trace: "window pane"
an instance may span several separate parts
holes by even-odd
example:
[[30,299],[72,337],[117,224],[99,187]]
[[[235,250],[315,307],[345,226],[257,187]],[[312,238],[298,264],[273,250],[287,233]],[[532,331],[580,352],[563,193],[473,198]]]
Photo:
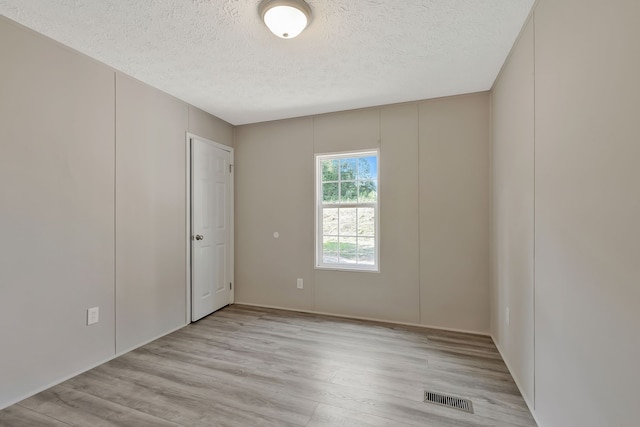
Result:
[[317,224],[317,237],[318,241],[316,265],[320,268],[329,268],[361,270],[377,270],[379,239],[377,230],[378,192],[378,155],[374,152],[343,153],[318,156],[316,183],[321,194],[316,206],[321,224]]
[[358,263],[361,264],[373,265],[375,261],[375,239],[371,238],[359,237],[358,240]]
[[323,235],[329,235],[338,236],[338,209],[323,209]]
[[358,181],[359,193],[359,202],[364,203],[375,202],[377,199],[377,182],[374,180],[368,180],[364,181]]
[[362,180],[367,179],[375,179],[377,176],[377,159],[374,155],[370,157],[364,157],[358,159],[358,179]]
[[356,180],[356,163],[357,165],[356,159],[341,159],[340,162],[340,180],[345,181],[352,180]]
[[339,173],[339,164],[338,160],[324,160],[321,162],[322,168],[322,182],[331,181],[338,181]]
[[338,203],[339,197],[338,188],[338,183],[324,183],[323,186],[323,203]]
[[340,208],[339,219],[339,234],[342,236],[356,236],[356,220],[357,208]]
[[357,231],[358,236],[364,236],[371,237],[375,236],[375,208],[358,208],[357,211],[358,222]]
[[354,237],[340,237],[340,263],[356,263],[357,257],[357,239]]
[[323,250],[322,259],[324,263],[339,263],[338,244],[338,237],[323,237]]
[[355,182],[340,182],[340,199],[341,203],[356,203],[358,195],[357,186]]

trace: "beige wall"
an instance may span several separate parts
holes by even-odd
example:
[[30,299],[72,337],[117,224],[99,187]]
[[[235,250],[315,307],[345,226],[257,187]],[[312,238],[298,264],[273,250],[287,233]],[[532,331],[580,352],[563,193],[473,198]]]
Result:
[[188,128],[190,132],[196,135],[213,141],[222,144],[232,147],[234,146],[233,137],[234,127],[228,123],[204,111],[190,105],[188,107]]
[[[637,24],[640,3],[633,1],[600,2],[593,0],[583,2],[540,0],[534,12],[533,31],[528,27],[497,84],[494,96],[494,159],[503,165],[494,168],[494,180],[512,180],[528,194],[530,186],[531,150],[534,146],[534,209],[528,196],[521,198],[523,204],[507,199],[517,188],[494,188],[494,289],[498,305],[493,308],[496,321],[493,330],[515,375],[522,368],[522,378],[531,375],[531,340],[513,341],[503,319],[502,308],[517,293],[521,307],[528,312],[535,307],[534,393],[535,414],[541,426],[637,426],[637,403],[639,399],[640,321],[640,226],[640,194],[638,104],[640,97],[640,28]],[[530,254],[530,216],[535,215],[535,254]],[[531,97],[531,54],[534,50],[535,97]],[[533,296],[528,285],[532,262],[535,275]],[[527,173],[506,165],[510,162],[523,165]],[[530,395],[529,380],[522,379],[523,391]],[[522,234],[521,238],[507,236],[508,232]]]
[[[237,127],[236,143],[236,301],[240,302],[436,326],[487,333],[489,322],[488,232],[489,170],[489,95],[484,93],[446,99],[381,107]],[[380,200],[381,242],[380,273],[314,270],[314,153],[356,150],[380,148]],[[450,180],[456,187],[455,197],[448,197],[441,190]],[[297,277],[305,279],[305,289],[296,289]],[[280,239],[272,238],[275,231],[280,233]]]
[[[516,381],[529,405],[533,407],[534,389],[534,338],[533,289],[534,211],[534,53],[533,21],[526,25],[512,54],[492,92],[492,116],[493,120],[492,163],[493,178],[492,185],[493,202],[492,275],[492,334]],[[510,309],[509,322],[507,326],[507,309]]]
[[128,350],[151,338],[159,336],[186,324],[186,192],[185,130],[188,126],[188,109],[186,104],[120,73],[116,73],[116,293],[116,353]]
[[[294,215],[286,216],[281,212],[307,212],[312,209],[313,197],[307,190],[309,186],[313,186],[313,174],[307,176],[306,171],[312,171],[314,167],[312,145],[308,143],[313,137],[311,119],[295,119],[287,121],[241,127],[237,131],[235,157],[235,226],[236,232],[235,285],[235,301],[256,301],[266,305],[281,306],[307,310],[313,307],[313,255],[301,249],[313,241],[313,216]],[[305,286],[303,290],[296,289],[296,278],[303,278]],[[273,236],[274,231],[281,235],[277,240]]]
[[121,73],[116,72],[116,314],[116,353],[122,353],[187,324],[186,249],[186,131],[233,147],[233,126],[211,115]]
[[[379,166],[380,226],[380,273],[315,270],[315,311],[414,323],[419,323],[418,283],[418,244],[417,233],[418,225],[417,194],[418,184],[417,155],[417,103],[379,108],[344,112],[320,116],[315,119],[315,129],[314,152],[319,153],[376,148],[380,148]],[[311,254],[313,267],[313,242],[305,249]],[[313,218],[313,201],[310,210],[305,211]],[[313,176],[313,167],[304,173]],[[313,184],[306,191],[313,193]]]
[[[232,146],[233,126],[3,18],[0,18],[0,320],[0,408],[104,361],[123,350],[132,348],[186,323],[185,214],[186,193],[185,138],[187,130]],[[100,307],[100,323],[86,326],[86,309],[96,306]]]
[[489,148],[490,131],[489,118],[490,106],[488,93],[427,101],[420,105],[420,237],[421,319],[423,323],[439,327],[484,332],[488,332],[489,326]]
[[[0,28],[0,323],[0,408],[7,402],[25,396],[34,390],[99,362],[113,354],[114,330],[114,88],[113,71],[1,19]],[[86,327],[86,308],[100,306],[101,323]]]

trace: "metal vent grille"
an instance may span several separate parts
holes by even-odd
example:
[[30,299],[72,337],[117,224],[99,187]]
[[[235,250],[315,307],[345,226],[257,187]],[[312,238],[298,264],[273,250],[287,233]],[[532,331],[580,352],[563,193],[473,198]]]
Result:
[[470,400],[447,395],[428,391],[425,391],[424,396],[424,401],[427,402],[456,409],[467,412],[473,413],[473,408],[472,403]]

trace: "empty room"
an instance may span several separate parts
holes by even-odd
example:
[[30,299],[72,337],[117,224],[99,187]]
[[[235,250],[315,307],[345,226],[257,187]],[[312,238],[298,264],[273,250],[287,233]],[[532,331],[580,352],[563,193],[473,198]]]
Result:
[[411,0],[161,0],[0,0],[0,426],[405,426],[632,427],[640,425],[640,59],[640,2],[633,0]]

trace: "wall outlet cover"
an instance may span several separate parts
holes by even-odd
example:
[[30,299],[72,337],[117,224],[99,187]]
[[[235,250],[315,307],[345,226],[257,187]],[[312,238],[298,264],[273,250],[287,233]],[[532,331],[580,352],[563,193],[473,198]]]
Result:
[[87,311],[87,325],[91,325],[99,322],[99,307],[92,307],[94,308],[89,308]]

